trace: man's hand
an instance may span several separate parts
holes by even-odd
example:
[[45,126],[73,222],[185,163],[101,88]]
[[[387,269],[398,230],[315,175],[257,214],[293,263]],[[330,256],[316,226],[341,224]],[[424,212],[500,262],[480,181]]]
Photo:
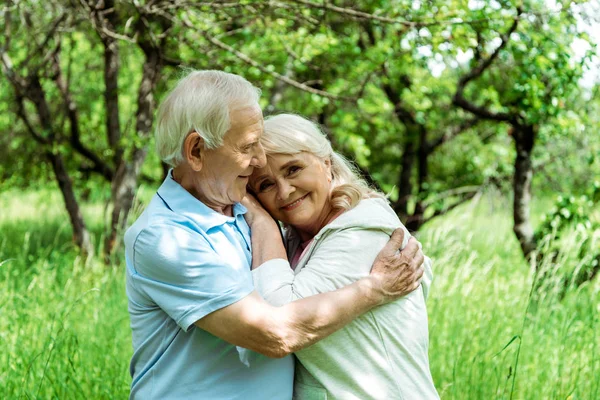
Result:
[[396,299],[405,295],[416,289],[419,285],[424,272],[424,255],[421,249],[420,243],[411,236],[405,248],[398,252],[402,245],[404,237],[404,229],[398,228],[393,233],[389,241],[383,249],[379,253],[373,264],[370,277],[374,280],[374,284],[373,288],[376,294],[381,296],[381,304],[386,303]]

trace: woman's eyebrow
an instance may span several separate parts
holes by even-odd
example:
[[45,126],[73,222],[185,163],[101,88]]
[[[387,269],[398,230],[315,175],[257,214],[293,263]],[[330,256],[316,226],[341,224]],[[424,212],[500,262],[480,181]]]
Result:
[[279,168],[280,171],[283,170],[293,164],[297,163],[297,160],[291,160],[284,164]]
[[268,176],[267,174],[266,174],[264,174],[260,176],[255,179],[255,183],[259,183],[263,180],[269,177]]

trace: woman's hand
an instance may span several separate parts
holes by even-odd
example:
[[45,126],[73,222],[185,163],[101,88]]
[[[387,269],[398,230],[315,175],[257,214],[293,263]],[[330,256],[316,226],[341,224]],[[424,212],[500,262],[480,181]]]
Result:
[[278,224],[264,209],[252,194],[248,194],[242,199],[241,204],[248,210],[244,217],[251,229],[252,247],[252,269],[257,268],[264,263],[270,260],[277,259],[283,259],[287,261],[286,254]]
[[424,255],[421,249],[421,245],[415,238],[411,237],[408,242],[405,248],[399,251],[402,245],[404,237],[404,230],[400,228],[394,231],[389,241],[379,254],[373,264],[370,277],[376,281],[374,287],[381,297],[382,303],[386,303],[408,294],[419,287],[424,271]]
[[253,195],[248,192],[245,197],[242,199],[241,204],[248,210],[245,216],[246,221],[251,228],[256,221],[271,221],[275,225],[276,225],[271,217]]

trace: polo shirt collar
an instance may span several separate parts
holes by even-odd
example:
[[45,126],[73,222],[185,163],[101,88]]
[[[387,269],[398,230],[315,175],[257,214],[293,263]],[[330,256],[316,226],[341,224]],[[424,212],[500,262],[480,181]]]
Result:
[[210,208],[192,195],[177,182],[172,178],[172,169],[168,172],[167,176],[157,192],[161,198],[172,211],[185,216],[191,219],[195,222],[205,231],[224,224],[233,222],[238,219],[246,213],[247,209],[239,203],[235,203],[232,210],[233,217],[226,216]]

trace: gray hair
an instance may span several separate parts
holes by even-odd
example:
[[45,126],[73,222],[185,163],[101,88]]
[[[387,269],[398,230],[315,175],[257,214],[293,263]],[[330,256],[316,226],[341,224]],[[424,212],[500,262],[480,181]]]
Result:
[[163,101],[158,110],[155,136],[157,153],[164,162],[174,167],[183,161],[182,146],[188,134],[195,131],[204,139],[207,148],[213,149],[222,145],[225,134],[230,128],[230,111],[234,109],[257,105],[261,91],[241,76],[216,70],[193,70],[180,80]]
[[386,197],[369,187],[365,180],[361,178],[355,166],[340,154],[333,150],[330,142],[318,125],[309,120],[295,114],[281,114],[265,119],[264,132],[261,141],[267,155],[272,154],[295,154],[303,152],[309,153],[323,160],[329,160],[331,163],[332,179],[330,199],[333,208],[348,210],[357,205],[362,198],[377,197],[384,198]]

